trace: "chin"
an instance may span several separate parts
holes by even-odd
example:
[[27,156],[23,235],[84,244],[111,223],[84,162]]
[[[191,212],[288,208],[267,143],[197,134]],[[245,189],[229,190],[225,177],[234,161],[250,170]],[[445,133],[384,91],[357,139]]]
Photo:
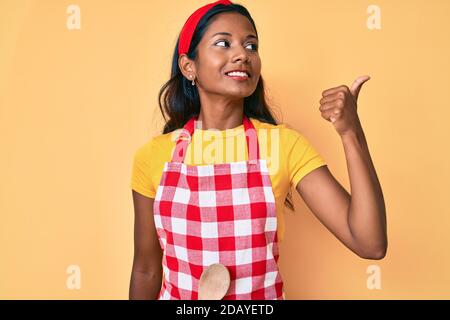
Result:
[[253,92],[247,93],[234,93],[226,92],[228,93],[224,93],[224,95],[228,96],[234,99],[240,99],[245,98],[250,96]]
[[241,97],[245,97],[249,96],[254,92],[256,88],[251,87],[233,88],[228,87],[225,91],[225,94],[232,96]]

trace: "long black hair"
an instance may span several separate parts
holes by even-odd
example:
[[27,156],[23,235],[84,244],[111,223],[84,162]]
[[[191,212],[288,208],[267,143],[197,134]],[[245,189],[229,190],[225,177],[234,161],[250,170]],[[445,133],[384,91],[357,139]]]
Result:
[[[175,130],[182,128],[191,117],[200,113],[200,100],[198,91],[196,86],[192,86],[190,81],[184,77],[179,67],[178,62],[179,57],[178,52],[179,36],[174,51],[172,61],[171,75],[169,80],[162,86],[159,92],[158,99],[159,107],[165,122],[162,134],[170,133]],[[247,9],[243,6],[239,4],[232,4],[228,5],[218,4],[210,9],[200,20],[194,32],[187,55],[189,59],[196,61],[198,54],[198,45],[215,16],[220,13],[227,12],[235,12],[244,16],[249,20],[258,36],[257,29],[253,19]],[[249,118],[254,118],[266,123],[277,125],[278,123],[271,111],[269,106],[266,101],[263,77],[260,75],[256,90],[249,96],[244,98],[244,114]],[[285,204],[289,209],[294,210],[291,192],[289,192],[285,200]]]

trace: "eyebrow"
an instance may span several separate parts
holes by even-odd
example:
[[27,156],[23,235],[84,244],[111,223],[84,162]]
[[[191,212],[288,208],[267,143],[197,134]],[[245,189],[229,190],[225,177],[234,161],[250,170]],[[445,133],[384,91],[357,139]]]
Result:
[[[232,36],[232,34],[227,32],[217,32],[219,33],[215,33],[214,36],[213,34],[211,38],[215,37],[217,35],[223,35]],[[259,39],[254,35],[252,34],[249,34],[245,39],[253,38],[257,40]]]

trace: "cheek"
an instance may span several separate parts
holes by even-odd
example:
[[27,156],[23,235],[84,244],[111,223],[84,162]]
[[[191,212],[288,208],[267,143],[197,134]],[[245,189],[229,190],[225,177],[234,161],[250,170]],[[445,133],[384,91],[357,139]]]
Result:
[[216,80],[224,76],[224,72],[225,68],[223,64],[217,63],[212,63],[212,62],[205,65],[203,65],[202,71],[200,75],[204,79]]
[[261,72],[261,62],[258,58],[258,60],[255,60],[252,65],[252,69],[254,73],[255,76],[259,77],[259,76]]

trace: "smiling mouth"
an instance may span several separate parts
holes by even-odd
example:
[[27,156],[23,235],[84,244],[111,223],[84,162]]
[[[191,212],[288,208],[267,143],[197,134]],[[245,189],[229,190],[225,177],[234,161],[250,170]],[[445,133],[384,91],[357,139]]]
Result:
[[245,81],[249,79],[250,77],[247,73],[243,74],[242,73],[240,74],[236,74],[236,73],[232,75],[231,76],[228,72],[228,74],[225,74],[228,78],[239,81]]
[[236,76],[245,76],[250,77],[250,74],[247,72],[228,72],[224,74],[229,75],[231,75],[232,74]]

